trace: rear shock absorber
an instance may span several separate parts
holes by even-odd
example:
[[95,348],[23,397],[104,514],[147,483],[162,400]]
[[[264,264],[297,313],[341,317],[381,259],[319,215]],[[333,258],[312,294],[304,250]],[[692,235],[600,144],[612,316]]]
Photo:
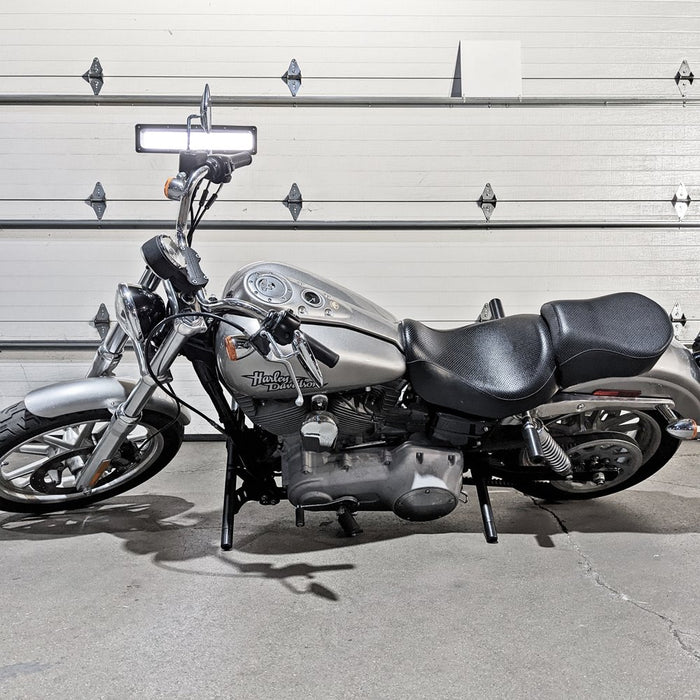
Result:
[[529,412],[523,421],[523,433],[529,458],[533,464],[540,464],[545,463],[555,472],[564,476],[569,476],[572,471],[571,461],[565,451],[555,440],[541,421]]

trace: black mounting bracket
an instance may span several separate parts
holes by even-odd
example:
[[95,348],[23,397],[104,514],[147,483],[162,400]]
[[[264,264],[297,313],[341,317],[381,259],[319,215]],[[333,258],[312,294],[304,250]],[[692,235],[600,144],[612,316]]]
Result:
[[489,182],[486,184],[480,197],[477,201],[477,204],[482,211],[487,221],[489,221],[497,205],[497,198]]
[[290,63],[287,72],[280,77],[287,85],[292,96],[295,97],[300,89],[302,80],[301,71],[296,59],[293,58]]
[[104,303],[101,303],[95,316],[92,321],[92,324],[98,332],[99,336],[103,341],[110,327],[110,319],[107,307]]
[[686,96],[687,91],[694,81],[694,75],[689,66],[688,62],[684,59],[674,79],[682,96]]
[[106,210],[107,205],[106,200],[106,194],[102,184],[98,181],[96,183],[92,193],[84,202],[93,209],[96,215],[98,220],[101,220]]
[[94,95],[99,95],[104,83],[104,79],[102,67],[98,58],[95,56],[90,67],[82,77],[91,87]]
[[302,209],[303,201],[301,193],[297,184],[293,183],[288,195],[283,201],[284,206],[288,208],[292,216],[294,221],[296,221]]
[[679,219],[683,219],[687,212],[691,202],[692,201],[687,189],[683,183],[681,183],[678,188],[671,201],[674,208]]

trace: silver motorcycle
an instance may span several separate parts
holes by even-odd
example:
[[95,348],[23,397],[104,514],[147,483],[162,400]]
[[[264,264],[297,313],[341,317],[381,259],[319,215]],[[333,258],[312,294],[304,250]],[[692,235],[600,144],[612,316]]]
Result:
[[[700,418],[700,356],[675,341],[669,315],[653,301],[636,293],[546,303],[537,314],[506,316],[499,300],[490,300],[475,323],[450,330],[435,330],[415,320],[399,320],[369,300],[326,279],[282,263],[258,262],[234,272],[219,298],[206,292],[208,280],[191,242],[200,219],[216,198],[208,187],[228,183],[234,171],[251,163],[253,149],[230,153],[192,148],[194,137],[212,135],[210,99],[206,90],[196,130],[188,119],[177,175],[166,184],[166,195],[180,204],[174,236],[157,235],[140,248],[147,267],[137,284],[118,284],[115,303],[118,322],[99,346],[87,378],[42,387],[0,413],[0,508],[10,511],[40,513],[83,507],[123,492],[152,477],[177,455],[189,417],[188,405],[172,390],[170,368],[180,354],[190,361],[214,407],[227,447],[221,545],[231,549],[234,517],[247,500],[271,506],[287,499],[295,509],[296,526],[303,526],[307,511],[335,511],[343,532],[352,536],[362,532],[355,517],[361,510],[389,510],[406,520],[425,521],[446,516],[464,499],[464,485],[475,485],[487,541],[498,541],[488,486],[511,487],[534,496],[556,500],[596,498],[625,489],[651,476],[672,458],[681,439],[695,439]],[[135,381],[113,376],[128,343],[133,350],[141,374]]]

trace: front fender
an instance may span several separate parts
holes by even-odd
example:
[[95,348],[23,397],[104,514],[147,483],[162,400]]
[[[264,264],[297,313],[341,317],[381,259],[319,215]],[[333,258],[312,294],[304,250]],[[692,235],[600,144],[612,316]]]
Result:
[[663,397],[672,399],[674,403],[674,410],[686,418],[693,418],[700,423],[700,370],[691,353],[679,342],[673,341],[654,367],[643,375],[619,378],[606,378],[592,381],[565,388],[565,393],[574,393],[589,394],[601,389],[617,389],[639,391],[643,397]]
[[[54,418],[62,415],[92,410],[108,409],[111,413],[125,400],[135,385],[135,381],[110,377],[97,377],[61,382],[37,389],[27,394],[24,400],[26,408],[35,415],[48,418]],[[148,402],[147,408],[177,420],[183,425],[190,424],[190,414],[184,407],[178,409],[176,402],[162,391],[157,391]]]

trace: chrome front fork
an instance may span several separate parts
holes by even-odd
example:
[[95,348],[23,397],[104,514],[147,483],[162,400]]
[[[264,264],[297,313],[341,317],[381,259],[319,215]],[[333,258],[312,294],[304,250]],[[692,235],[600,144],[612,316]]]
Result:
[[[76,489],[88,493],[98,482],[103,473],[109,468],[112,460],[124,440],[141,419],[141,413],[156,390],[157,384],[154,375],[160,383],[171,380],[169,371],[180,350],[189,338],[206,331],[207,327],[204,319],[196,317],[175,318],[172,330],[161,344],[150,364],[153,377],[145,367],[141,367],[141,377],[127,398],[116,408],[111,421],[81,472],[76,482]],[[97,352],[87,377],[97,377],[109,373],[119,363],[127,338],[126,334],[117,324],[110,331]],[[148,269],[138,282],[152,291],[158,286],[160,279]]]
[[[124,440],[141,419],[141,414],[157,387],[156,379],[145,371],[125,401],[118,406],[108,427],[100,439],[76,482],[76,489],[89,492],[97,483],[102,474],[110,467],[111,461]],[[206,331],[207,327],[203,318],[175,318],[173,328],[158,350],[151,364],[151,370],[160,383],[170,381],[169,369],[173,363],[182,347],[189,338]]]

